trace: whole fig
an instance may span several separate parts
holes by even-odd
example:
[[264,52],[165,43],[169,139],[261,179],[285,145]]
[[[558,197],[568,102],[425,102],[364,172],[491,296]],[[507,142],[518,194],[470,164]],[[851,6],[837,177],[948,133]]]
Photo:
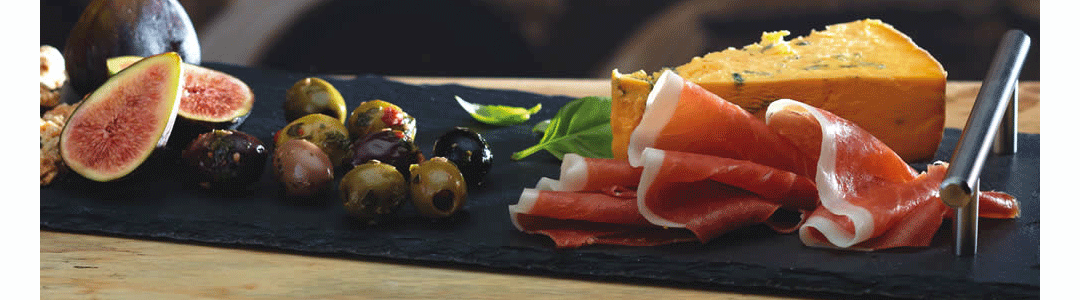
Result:
[[73,89],[80,96],[89,93],[101,85],[108,77],[106,62],[107,58],[126,55],[151,56],[167,52],[175,52],[179,54],[183,62],[198,65],[201,61],[201,51],[196,33],[187,13],[177,0],[94,0],[88,4],[72,29],[63,48],[67,69]]

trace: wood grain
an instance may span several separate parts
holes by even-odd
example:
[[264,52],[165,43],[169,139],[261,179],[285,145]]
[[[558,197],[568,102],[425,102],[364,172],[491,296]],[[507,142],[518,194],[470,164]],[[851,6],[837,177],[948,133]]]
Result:
[[781,299],[773,297],[567,279],[497,273],[307,256],[261,251],[234,249],[41,231],[41,295],[43,299],[80,299],[93,298],[116,299],[349,299],[507,299],[511,298],[580,299],[598,299],[617,295],[623,299],[695,299],[722,295],[730,299]]
[[[394,298],[421,299],[492,299],[525,298],[577,299],[603,298],[608,299],[785,299],[780,297],[617,283],[488,272],[336,258],[316,257],[262,251],[40,231],[40,292],[43,299],[352,299]],[[393,79],[412,84],[439,84],[452,83],[485,88],[514,89],[545,94],[574,96],[605,95],[610,94],[610,83],[604,79],[538,79],[393,77]],[[957,128],[962,127],[979,88],[979,82],[950,82],[947,88],[946,125]],[[1022,82],[1019,123],[1020,132],[1039,133],[1039,82]]]

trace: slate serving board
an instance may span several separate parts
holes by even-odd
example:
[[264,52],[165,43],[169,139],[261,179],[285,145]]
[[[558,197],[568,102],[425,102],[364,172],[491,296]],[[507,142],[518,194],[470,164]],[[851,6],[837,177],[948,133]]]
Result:
[[[433,222],[420,218],[409,204],[389,223],[369,228],[347,217],[334,190],[310,202],[286,201],[269,171],[250,190],[226,194],[202,190],[186,179],[175,161],[159,158],[131,178],[115,183],[94,183],[71,173],[41,191],[41,229],[241,247],[280,250],[299,253],[478,268],[488,270],[745,292],[869,297],[934,298],[1010,298],[1039,296],[1039,167],[1039,135],[1020,134],[1018,155],[1008,157],[991,156],[982,177],[982,190],[1004,190],[1021,199],[1022,216],[1014,220],[981,220],[978,258],[956,258],[952,253],[950,222],[943,224],[931,247],[866,253],[806,248],[795,235],[779,235],[761,226],[744,228],[705,244],[687,243],[656,247],[593,246],[558,251],[547,237],[520,233],[510,223],[507,205],[516,203],[522,187],[532,187],[541,176],[557,178],[559,162],[544,151],[518,162],[509,159],[511,153],[532,145],[539,137],[530,132],[531,124],[550,117],[571,98],[545,96],[516,91],[476,89],[457,85],[415,86],[388,81],[376,76],[364,76],[351,80],[327,79],[344,95],[350,110],[364,100],[381,99],[396,103],[418,120],[417,144],[428,158],[436,136],[458,125],[482,132],[494,151],[495,164],[484,185],[472,190],[464,212],[449,220]],[[285,125],[281,104],[285,90],[297,80],[309,75],[207,63],[208,67],[230,73],[248,83],[256,94],[256,107],[240,129],[271,145],[273,132]],[[523,126],[493,127],[472,120],[453,100],[454,94],[474,103],[530,106],[541,102],[544,108]],[[936,159],[947,160],[958,139],[959,130],[947,130]]]

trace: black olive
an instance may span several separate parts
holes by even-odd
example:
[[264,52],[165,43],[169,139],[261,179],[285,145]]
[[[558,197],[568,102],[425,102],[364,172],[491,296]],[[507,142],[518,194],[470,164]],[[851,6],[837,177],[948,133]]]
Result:
[[374,161],[357,166],[342,177],[339,188],[344,207],[349,214],[368,224],[375,224],[385,219],[396,212],[406,200],[409,192],[404,177],[393,166]]
[[424,162],[410,166],[412,176],[409,183],[412,202],[420,214],[432,218],[444,218],[452,215],[464,207],[467,197],[467,191],[464,178],[456,166],[444,158],[440,157],[435,157]]
[[479,134],[467,128],[461,127],[457,127],[447,132],[438,138],[435,142],[433,152],[433,156],[444,157],[449,161],[456,165],[464,177],[466,182],[472,186],[477,186],[481,184],[484,177],[492,167],[492,153],[486,140]]
[[262,142],[253,136],[240,131],[230,130],[215,130],[200,135],[187,146],[182,152],[182,158],[194,175],[193,178],[202,186],[206,188],[235,189],[244,187],[259,180],[269,154]]
[[394,166],[404,177],[408,178],[409,174],[409,165],[418,163],[424,159],[423,154],[409,136],[400,131],[386,128],[382,130],[368,135],[363,138],[356,141],[350,146],[350,166],[357,166],[373,160],[377,160],[381,162]]

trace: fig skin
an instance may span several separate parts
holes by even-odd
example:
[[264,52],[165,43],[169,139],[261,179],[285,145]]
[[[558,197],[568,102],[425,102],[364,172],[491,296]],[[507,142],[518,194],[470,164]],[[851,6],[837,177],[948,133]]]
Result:
[[175,0],[94,0],[88,4],[71,31],[63,48],[66,67],[73,90],[79,95],[85,95],[103,84],[108,77],[106,59],[114,56],[133,55],[146,57],[168,52],[177,52],[183,61],[190,64],[201,64],[201,49],[192,23],[183,7]]
[[189,168],[201,187],[215,189],[235,189],[245,187],[259,180],[264,170],[265,164],[269,154],[262,142],[253,136],[240,131],[228,130],[215,130],[198,136],[182,153],[182,159]]

